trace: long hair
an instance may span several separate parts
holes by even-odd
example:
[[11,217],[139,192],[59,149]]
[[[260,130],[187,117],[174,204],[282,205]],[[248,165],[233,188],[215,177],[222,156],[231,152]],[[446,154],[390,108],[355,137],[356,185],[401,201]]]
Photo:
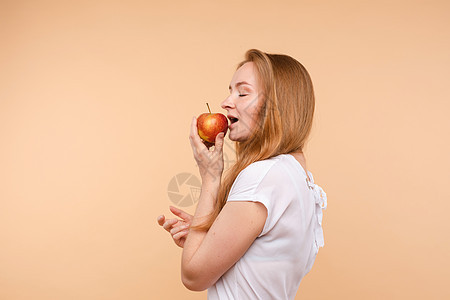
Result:
[[251,49],[246,52],[244,61],[238,64],[237,70],[246,62],[253,62],[256,68],[257,78],[264,92],[263,103],[257,117],[256,124],[251,135],[247,140],[235,143],[236,153],[236,162],[224,175],[217,197],[214,210],[207,218],[205,222],[192,228],[207,231],[210,227],[226,203],[232,185],[239,173],[253,162],[267,159],[282,154],[286,154],[296,151],[303,151],[306,142],[312,128],[315,105],[315,100],[312,82],[310,77],[303,65],[290,56],[278,54],[268,54],[256,49]]

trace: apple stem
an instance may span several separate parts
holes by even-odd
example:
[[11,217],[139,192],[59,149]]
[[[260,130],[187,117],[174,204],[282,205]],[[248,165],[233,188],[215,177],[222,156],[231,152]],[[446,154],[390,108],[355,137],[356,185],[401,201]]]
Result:
[[208,103],[206,103],[207,106],[210,114],[212,114]]

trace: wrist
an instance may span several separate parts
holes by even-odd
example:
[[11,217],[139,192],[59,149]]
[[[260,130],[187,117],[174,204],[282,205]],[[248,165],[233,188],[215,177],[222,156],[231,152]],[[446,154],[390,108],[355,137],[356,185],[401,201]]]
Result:
[[213,185],[220,185],[222,174],[222,172],[212,172],[215,170],[207,170],[203,172],[200,172],[200,176],[202,180],[202,184]]
[[215,170],[214,168],[210,168],[208,169],[200,170],[200,174],[203,183],[208,182],[208,183],[212,182],[216,182],[220,184],[221,179],[222,175],[222,171]]
[[216,200],[220,186],[220,178],[205,178],[202,180],[201,193],[203,194],[207,194],[214,199],[214,202]]

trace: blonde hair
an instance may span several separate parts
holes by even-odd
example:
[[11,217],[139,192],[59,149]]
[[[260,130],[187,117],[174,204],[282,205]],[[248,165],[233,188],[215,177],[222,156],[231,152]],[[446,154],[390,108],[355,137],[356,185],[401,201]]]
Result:
[[244,61],[238,64],[237,70],[246,62],[253,62],[256,68],[257,77],[264,94],[263,103],[258,115],[255,127],[247,140],[240,142],[236,142],[236,162],[225,174],[219,189],[214,211],[209,215],[204,223],[192,228],[206,231],[209,229],[225,204],[232,185],[239,173],[253,162],[268,159],[275,156],[303,150],[312,127],[315,103],[312,81],[307,71],[302,64],[290,56],[278,54],[268,54],[256,49],[251,49],[246,52]]

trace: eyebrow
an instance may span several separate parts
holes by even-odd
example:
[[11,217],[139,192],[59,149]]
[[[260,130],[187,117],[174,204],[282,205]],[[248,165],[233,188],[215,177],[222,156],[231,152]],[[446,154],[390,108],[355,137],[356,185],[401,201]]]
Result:
[[[245,85],[249,85],[251,86],[251,84],[249,84],[249,83],[245,81],[243,81],[236,83],[236,85],[234,86],[238,87],[245,84]],[[229,87],[229,91],[230,90],[232,89],[231,84]]]

